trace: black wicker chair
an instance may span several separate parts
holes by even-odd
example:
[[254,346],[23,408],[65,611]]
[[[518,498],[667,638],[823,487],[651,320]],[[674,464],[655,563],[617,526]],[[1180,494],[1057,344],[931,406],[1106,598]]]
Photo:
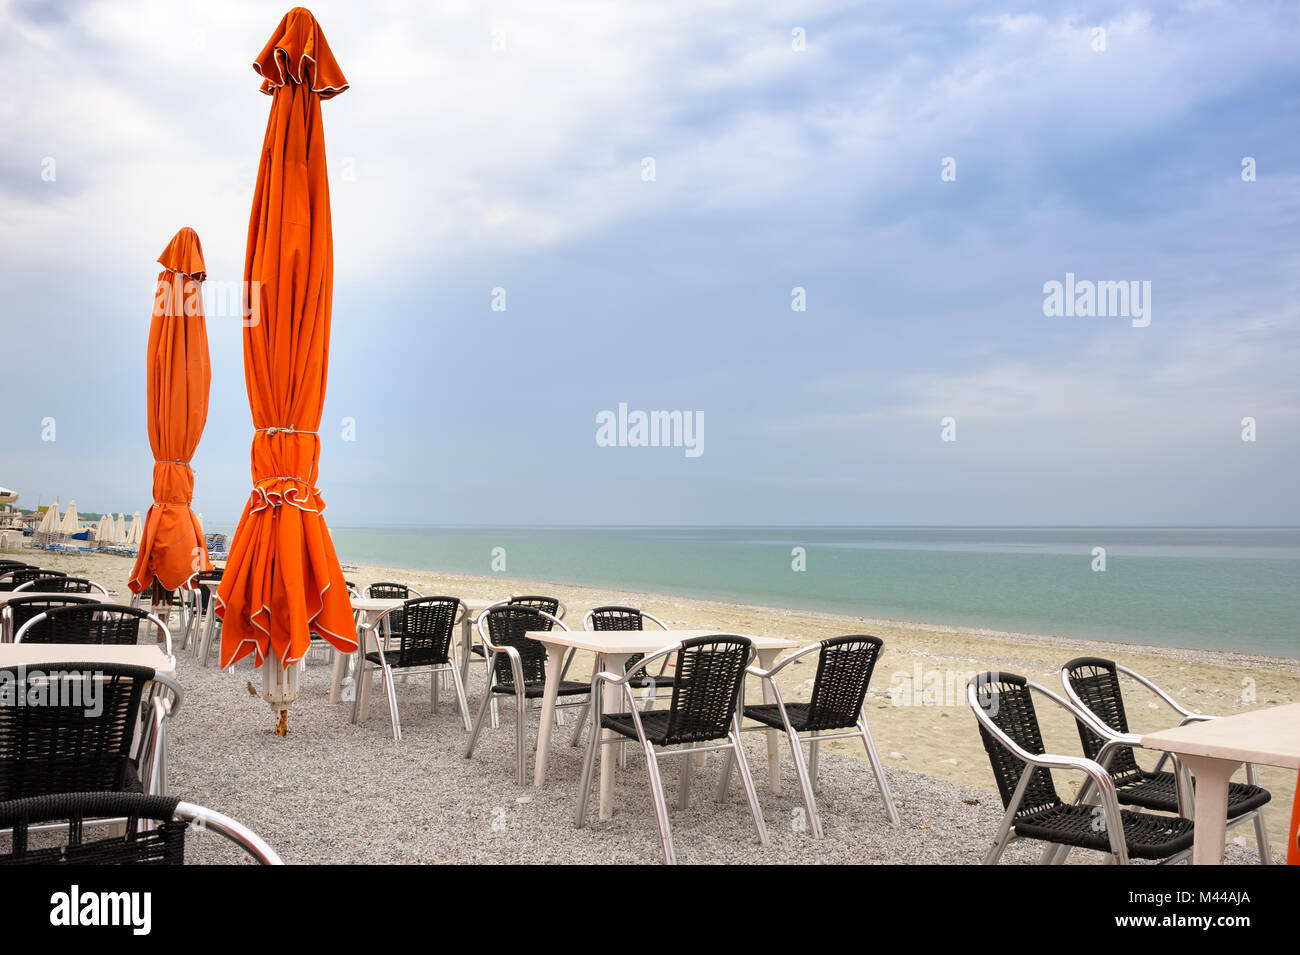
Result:
[[[465,753],[466,759],[471,757],[492,704],[498,695],[514,695],[516,703],[517,783],[522,786],[526,784],[527,702],[544,696],[547,668],[547,652],[544,645],[526,636],[527,632],[548,632],[556,625],[565,630],[569,629],[559,619],[526,603],[506,603],[489,608],[479,616],[477,625],[480,637],[488,651],[488,681]],[[588,695],[588,684],[560,679],[558,686],[556,707],[582,705],[586,700],[570,698]]]
[[165,787],[163,759],[165,720],[179,709],[182,692],[174,680],[147,667],[93,663],[67,663],[44,670],[34,666],[0,668],[0,695],[7,686],[15,696],[0,707],[0,801],[67,792],[98,791],[161,792]]
[[113,604],[93,603],[51,609],[31,618],[15,634],[14,643],[41,643],[103,645],[136,645],[142,622],[152,625],[162,639],[167,656],[172,656],[171,633],[162,619],[142,609]]
[[[377,582],[366,587],[363,593],[365,597],[376,599],[398,599],[403,601],[424,596],[420,592],[406,585],[389,582]],[[385,614],[385,627],[388,634],[395,635],[400,634],[404,626],[404,615],[399,611]]]
[[[967,684],[967,700],[975,716],[1005,809],[996,837],[982,861],[994,865],[1013,839],[1034,839],[1050,843],[1041,861],[1057,861],[1056,847],[1084,848],[1106,853],[1118,864],[1127,864],[1131,858],[1176,862],[1189,857],[1193,840],[1192,820],[1120,809],[1111,777],[1102,766],[1089,758],[1046,754],[1031,691],[1043,694],[1077,717],[1078,710],[1063,698],[1020,675],[985,672]],[[1100,805],[1066,804],[1057,793],[1051,774],[1052,769],[1083,771],[1098,793]]]
[[39,579],[63,576],[67,576],[56,571],[44,570],[36,567],[26,566],[7,571],[0,571],[0,592],[12,591],[25,584]]
[[[119,792],[80,792],[32,797],[0,803],[0,851],[8,835],[8,853],[0,855],[0,865],[43,865],[58,864],[99,865],[184,864],[186,832],[190,829],[215,832],[228,839],[262,865],[283,865],[279,857],[258,835],[227,816],[170,796]],[[32,847],[29,828],[40,825],[43,831],[52,824],[63,827],[68,835],[65,843],[52,846],[43,834]],[[124,827],[124,834],[86,841],[86,829],[111,826]]]
[[88,579],[61,575],[50,575],[26,582],[14,588],[14,592],[31,591],[39,593],[65,593],[90,594],[97,591],[107,597],[108,591],[104,586]]
[[[814,837],[821,838],[823,831],[815,796],[818,790],[818,758],[820,742],[843,738],[858,738],[863,744],[889,820],[894,825],[900,821],[886,778],[866,721],[863,705],[872,675],[883,647],[882,639],[868,635],[848,635],[821,641],[802,648],[767,671],[751,667],[749,672],[764,681],[773,703],[743,706],[743,716],[762,725],[742,728],[747,731],[784,730],[790,745],[805,806]],[[775,676],[788,665],[812,652],[818,652],[818,662],[809,703],[785,703]],[[729,765],[721,782],[719,796],[724,795],[730,778]],[[805,764],[800,743],[810,744],[810,756]]]
[[[1084,656],[1065,663],[1060,675],[1068,697],[1083,713],[1076,723],[1085,755],[1108,769],[1120,803],[1184,816],[1191,807],[1192,784],[1182,764],[1171,754],[1161,754],[1154,771],[1143,770],[1136,761],[1134,749],[1140,746],[1139,737],[1130,732],[1119,677],[1122,672],[1155,694],[1183,717],[1181,725],[1217,718],[1189,711],[1153,682],[1112,660]],[[1229,783],[1227,814],[1229,828],[1253,821],[1260,863],[1271,864],[1270,848],[1260,808],[1271,800],[1271,793],[1257,785],[1254,765],[1246,764],[1247,783]],[[1161,770],[1167,759],[1172,761],[1174,772]]]
[[[693,754],[726,749],[738,767],[761,845],[769,843],[753,780],[741,744],[738,705],[748,666],[753,656],[752,641],[742,636],[720,634],[689,638],[646,657],[633,670],[619,674],[600,672],[593,675],[590,693],[597,726],[614,732],[616,736],[602,740],[603,733],[595,731],[589,734],[574,825],[583,826],[599,747],[627,739],[640,742],[644,749],[654,808],[666,864],[675,864],[676,858],[658,759],[665,755],[684,755],[679,801],[685,804]],[[636,676],[667,655],[674,657],[676,680],[667,710],[638,710],[634,689]],[[605,683],[623,689],[626,712],[602,714],[602,687]]]
[[206,665],[206,656],[203,645],[206,638],[208,651],[216,641],[212,639],[221,625],[214,612],[210,612],[210,603],[215,595],[204,583],[221,582],[225,568],[215,568],[211,570],[200,571],[192,575],[180,591],[188,601],[190,610],[181,649],[191,648],[195,656],[203,655],[202,665]]
[[[489,612],[501,606],[518,606],[531,607],[548,615],[552,619],[543,618],[536,630],[541,631],[549,631],[553,625],[550,619],[563,620],[566,610],[562,602],[552,597],[532,595],[519,595],[491,604],[480,613],[478,620]],[[463,669],[463,676],[467,682],[468,672],[468,663],[476,659],[487,665],[487,654],[482,643],[472,645]],[[494,697],[490,704],[491,725],[494,730],[499,727],[499,713],[497,701]],[[571,651],[564,664],[564,673],[566,674],[573,655]],[[556,709],[556,723],[562,725],[563,721],[561,711]],[[489,671],[489,683],[491,683],[491,676]]]
[[364,653],[358,660],[357,691],[354,695],[352,722],[358,723],[361,701],[360,682],[368,677],[367,667],[380,670],[389,709],[394,741],[402,739],[393,675],[395,670],[404,673],[427,672],[431,674],[431,707],[434,714],[438,713],[440,676],[450,669],[456,693],[457,703],[466,731],[472,728],[467,701],[454,653],[453,638],[466,610],[460,599],[453,597],[421,597],[405,601],[402,607],[384,611],[371,627],[380,632],[386,616],[400,612],[405,619],[402,632],[377,639],[377,650]]
[[99,601],[92,597],[75,594],[51,595],[40,594],[31,596],[17,596],[8,599],[0,610],[0,633],[4,634],[5,639],[9,639],[29,620],[45,611],[67,606],[93,604],[98,605]]

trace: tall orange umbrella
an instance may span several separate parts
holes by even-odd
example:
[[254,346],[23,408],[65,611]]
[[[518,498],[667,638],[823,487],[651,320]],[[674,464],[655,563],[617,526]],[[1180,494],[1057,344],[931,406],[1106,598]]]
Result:
[[158,277],[147,349],[147,427],[155,462],[153,472],[153,506],[149,509],[136,561],[128,583],[133,592],[140,593],[157,579],[168,591],[182,586],[194,572],[211,568],[201,528],[190,506],[195,482],[190,462],[206,424],[211,373],[201,286],[206,276],[199,236],[187,226],[178,231],[157,261],[164,267]]
[[[332,234],[321,102],[347,89],[347,84],[313,15],[296,7],[286,15],[252,66],[265,79],[261,87],[272,99],[251,212],[244,273],[248,310],[243,337],[245,376],[255,430],[251,448],[252,493],[234,535],[218,596],[217,612],[223,621],[220,665],[227,666],[253,652],[258,666],[271,656],[273,666],[264,672],[265,695],[279,713],[278,734],[286,730],[286,706],[294,694],[284,674],[306,654],[313,631],[346,653],[357,648],[348,591],[323,515],[325,505],[317,487],[321,419],[327,378],[333,269]],[[270,689],[271,671],[279,673],[279,689]]]

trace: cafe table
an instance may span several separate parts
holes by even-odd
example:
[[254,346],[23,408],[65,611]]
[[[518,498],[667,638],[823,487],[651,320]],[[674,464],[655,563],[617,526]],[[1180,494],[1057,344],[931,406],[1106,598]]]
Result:
[[[564,656],[571,649],[593,652],[597,656],[596,669],[622,674],[628,659],[636,654],[651,654],[663,648],[694,637],[718,635],[724,631],[705,630],[587,631],[554,629],[550,631],[531,631],[526,636],[544,645],[547,652],[547,675],[535,759],[534,786],[542,786],[546,775],[555,706]],[[779,651],[796,648],[799,644],[791,639],[746,635],[753,643],[759,668],[768,669],[775,664]],[[612,817],[612,795],[616,760],[605,756],[601,747],[599,817],[604,821]],[[768,780],[770,791],[780,792],[780,733],[767,731]],[[606,684],[603,689],[602,708],[605,713],[623,712],[625,704],[621,688]],[[763,688],[765,702],[775,703],[765,680]],[[606,739],[614,738],[612,731],[602,731]]]
[[1193,864],[1220,866],[1223,862],[1229,778],[1244,763],[1300,769],[1300,702],[1189,724],[1141,736],[1140,745],[1147,749],[1174,753],[1188,766],[1195,780]]

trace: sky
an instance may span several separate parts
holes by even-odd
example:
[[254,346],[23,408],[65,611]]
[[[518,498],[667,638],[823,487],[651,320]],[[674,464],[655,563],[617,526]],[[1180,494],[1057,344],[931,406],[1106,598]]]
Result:
[[[335,241],[332,353],[321,443],[321,489],[333,524],[1300,524],[1300,6],[1294,3],[676,2],[464,3],[319,2],[311,6],[352,88],[323,104]],[[151,501],[143,367],[158,255],[179,227],[194,227],[206,252],[212,381],[208,425],[195,457],[196,506],[210,525],[235,521],[250,491],[248,410],[238,316],[213,305],[214,291],[240,282],[256,166],[270,104],[250,66],[288,6],[254,2],[0,2],[0,484],[21,492],[20,506],[74,498],[82,511],[143,511]],[[699,452],[598,442],[598,417],[628,411],[680,411],[697,424]],[[1046,286],[1076,282],[1137,282],[1146,316],[1045,315]]]

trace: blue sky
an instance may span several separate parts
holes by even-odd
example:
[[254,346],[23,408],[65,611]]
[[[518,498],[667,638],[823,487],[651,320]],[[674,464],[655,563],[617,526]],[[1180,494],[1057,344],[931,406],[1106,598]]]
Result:
[[[336,241],[333,349],[322,442],[322,487],[334,523],[856,523],[1071,524],[1300,523],[1295,481],[1300,455],[1300,8],[1293,3],[696,3],[313,4],[352,89],[324,104]],[[239,281],[257,157],[269,105],[249,64],[286,8],[260,3],[0,4],[0,237],[5,398],[0,484],[20,490],[23,505],[75,498],[83,511],[145,509],[152,467],[144,427],[144,354],[157,253],[183,224],[200,232],[212,283]],[[248,495],[249,420],[237,318],[211,314],[212,390],[209,424],[196,456],[196,506],[211,523],[234,520]],[[1044,317],[1043,286],[1070,273],[1087,280],[1152,282],[1152,319]],[[596,414],[624,403],[632,409],[702,413],[705,452],[596,445]],[[957,441],[941,441],[941,418],[955,417]],[[1243,417],[1257,419],[1257,441],[1241,441]],[[43,418],[56,418],[57,441],[41,441]],[[807,311],[791,311],[793,288],[806,289]],[[1256,181],[1242,181],[1242,158],[1255,159]],[[944,157],[955,159],[956,181],[941,180]],[[505,288],[506,311],[492,310],[493,289]],[[342,440],[342,419],[354,419],[356,441]]]

